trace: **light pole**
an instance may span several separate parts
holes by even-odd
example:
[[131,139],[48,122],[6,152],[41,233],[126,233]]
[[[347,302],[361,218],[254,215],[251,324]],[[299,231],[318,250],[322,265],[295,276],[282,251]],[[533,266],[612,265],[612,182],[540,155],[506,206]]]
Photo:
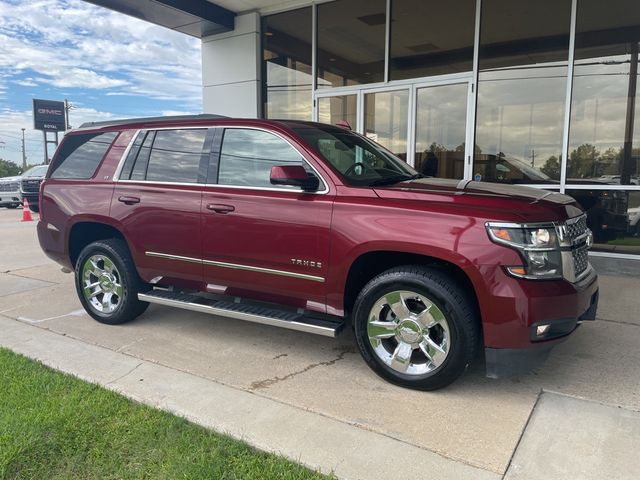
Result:
[[22,134],[22,152],[23,168],[23,172],[26,171],[27,167],[27,160],[25,146],[25,128],[21,128]]

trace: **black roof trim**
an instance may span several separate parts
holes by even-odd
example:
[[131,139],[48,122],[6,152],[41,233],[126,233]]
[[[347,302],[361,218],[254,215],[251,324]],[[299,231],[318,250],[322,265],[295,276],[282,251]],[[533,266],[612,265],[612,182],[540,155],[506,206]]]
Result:
[[213,120],[231,118],[226,116],[215,114],[198,114],[196,115],[182,115],[168,116],[146,117],[112,120],[96,122],[84,122],[79,128],[105,127],[138,123],[171,122],[176,121],[203,120]]

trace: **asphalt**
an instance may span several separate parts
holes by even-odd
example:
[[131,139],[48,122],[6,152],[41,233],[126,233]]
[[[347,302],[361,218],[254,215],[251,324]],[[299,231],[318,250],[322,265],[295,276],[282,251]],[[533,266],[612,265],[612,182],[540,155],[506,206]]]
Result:
[[[597,321],[584,323],[570,339],[556,348],[545,365],[535,373],[508,380],[486,380],[481,362],[471,367],[454,385],[437,392],[416,392],[393,386],[376,377],[362,361],[349,332],[333,339],[152,305],[141,318],[125,326],[102,326],[83,312],[75,293],[72,276],[44,257],[35,238],[35,222],[20,223],[20,211],[0,210],[0,344],[85,379],[107,386],[135,399],[174,411],[196,422],[246,440],[264,450],[275,451],[324,471],[332,471],[342,478],[423,478],[427,472],[440,478],[580,478],[602,478],[595,467],[591,473],[576,469],[580,459],[604,466],[612,448],[617,451],[610,478],[637,478],[638,430],[625,427],[640,412],[640,314],[640,262],[626,261],[625,276],[617,276],[611,267],[601,278],[601,303]],[[567,417],[563,428],[551,428],[557,405],[570,400],[570,408],[590,429]],[[562,439],[568,438],[567,429],[586,447],[575,450]],[[598,440],[618,438],[608,449],[595,448]],[[555,444],[553,451],[540,452],[542,446]]]

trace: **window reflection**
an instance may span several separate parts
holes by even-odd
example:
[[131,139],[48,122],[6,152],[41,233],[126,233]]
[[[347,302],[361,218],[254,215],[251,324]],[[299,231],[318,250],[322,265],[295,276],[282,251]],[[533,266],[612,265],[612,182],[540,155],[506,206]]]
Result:
[[340,0],[317,5],[317,65],[318,88],[335,87],[380,82],[384,80],[385,39],[386,31],[386,0]]
[[[185,129],[183,130],[160,130],[156,134],[149,158],[146,179],[153,181],[188,183],[197,183],[200,160],[202,156],[207,129]],[[143,144],[142,150],[146,149]]]
[[272,166],[291,164],[298,164],[302,165],[303,161],[299,153],[289,144],[275,135],[264,131],[243,129],[225,129],[221,152],[218,183],[222,185],[250,186],[258,187],[293,188],[275,186],[270,183],[270,172]]
[[493,0],[482,4],[478,97],[476,127],[474,175],[480,175],[483,180],[511,183],[556,183],[560,177],[560,168],[565,100],[571,0],[539,0],[535,2],[513,2],[509,0]]
[[148,131],[145,139],[135,161],[132,171],[130,175],[130,179],[135,180],[144,180],[146,176],[148,162],[152,144],[155,136],[155,131]]
[[318,98],[318,116],[319,122],[329,124],[336,125],[342,122],[347,122],[350,127],[355,130],[357,126],[357,99],[356,95],[340,95],[342,96],[324,97]]
[[264,101],[263,114],[265,118],[272,118],[306,120],[311,120],[312,116],[311,96],[312,90],[312,44],[311,33],[312,19],[311,6],[278,14],[263,17],[262,21],[263,63],[263,75],[266,80],[263,84]]
[[468,83],[438,86],[417,89],[416,145],[415,158],[416,170],[424,175],[445,178],[461,179],[464,174],[464,164]]
[[390,80],[396,80],[471,71],[472,67],[475,23],[475,0],[449,0],[445,2],[438,0],[391,0],[390,62]]
[[61,148],[50,178],[68,178],[87,179],[92,177],[118,132],[107,132],[99,134],[77,135],[68,137]]
[[607,251],[621,253],[640,253],[640,191],[631,192],[618,190],[567,190],[567,194],[575,198],[587,214],[587,222],[594,235],[594,250]]
[[636,120],[640,107],[636,101],[638,77],[638,43],[640,39],[640,11],[636,0],[612,0],[606,4],[607,15],[603,15],[603,3],[593,0],[579,1],[576,29],[576,41],[570,134],[569,159],[567,176],[570,182],[582,182],[587,180],[603,184],[638,185],[640,153],[640,126]]
[[365,135],[385,147],[400,158],[406,161],[407,157],[408,109],[409,90],[400,90],[398,91],[365,94]]

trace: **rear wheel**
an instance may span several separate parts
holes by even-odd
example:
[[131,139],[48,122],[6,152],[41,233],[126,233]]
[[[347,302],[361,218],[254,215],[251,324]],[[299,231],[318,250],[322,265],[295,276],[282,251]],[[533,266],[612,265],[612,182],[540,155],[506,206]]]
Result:
[[363,289],[354,305],[354,326],[359,349],[366,362],[379,375],[391,382],[406,387],[423,390],[434,390],[452,383],[473,359],[480,337],[479,323],[471,303],[451,277],[437,270],[431,268],[407,266],[392,269],[374,278]]
[[127,246],[123,240],[117,239],[108,239],[94,242],[85,247],[81,252],[76,263],[75,276],[77,293],[84,308],[93,318],[102,323],[111,324],[120,324],[134,319],[146,310],[148,303],[139,301],[136,294],[145,286],[139,278]]
[[30,202],[29,207],[30,211],[36,213],[40,212],[39,211],[39,205],[37,204],[31,204]]

